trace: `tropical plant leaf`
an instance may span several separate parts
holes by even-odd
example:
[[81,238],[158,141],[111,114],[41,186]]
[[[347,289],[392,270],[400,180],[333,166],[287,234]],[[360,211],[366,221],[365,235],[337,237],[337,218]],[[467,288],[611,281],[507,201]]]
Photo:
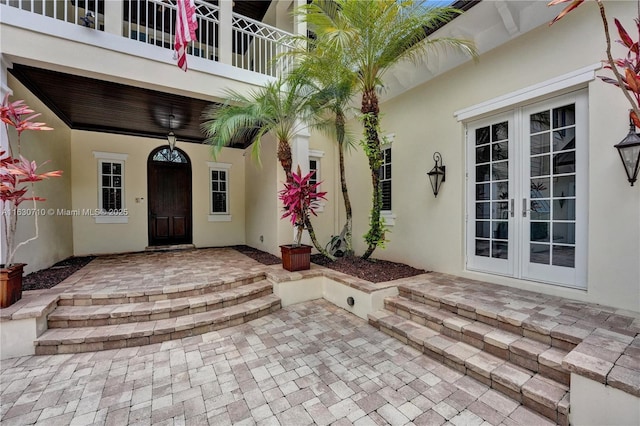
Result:
[[558,4],[570,2],[571,3],[557,15],[549,25],[553,25],[553,24],[561,19],[569,13],[581,5],[585,0],[554,0],[550,2],[549,1],[548,6],[553,6]]

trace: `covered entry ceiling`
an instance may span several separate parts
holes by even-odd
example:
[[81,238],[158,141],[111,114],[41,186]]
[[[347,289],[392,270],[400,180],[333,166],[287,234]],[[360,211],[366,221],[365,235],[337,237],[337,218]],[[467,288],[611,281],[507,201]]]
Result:
[[[204,142],[204,136],[200,130],[201,116],[204,109],[213,103],[208,101],[101,80],[21,65],[15,63],[10,72],[62,120],[72,129],[104,132],[156,138],[166,138],[170,124],[179,141],[199,143]],[[239,142],[231,145],[236,148],[244,148],[247,144]],[[170,114],[174,117],[169,124]]]

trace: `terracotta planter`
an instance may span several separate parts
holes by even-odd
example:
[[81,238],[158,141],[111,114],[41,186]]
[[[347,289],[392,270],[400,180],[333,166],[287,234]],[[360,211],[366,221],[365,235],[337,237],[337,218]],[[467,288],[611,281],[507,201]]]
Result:
[[283,264],[283,268],[289,271],[297,271],[310,269],[310,255],[312,247],[307,245],[294,246],[292,245],[280,245]]
[[0,308],[5,308],[20,300],[22,295],[22,287],[23,269],[26,264],[18,263],[20,264],[13,264],[9,267],[0,269]]

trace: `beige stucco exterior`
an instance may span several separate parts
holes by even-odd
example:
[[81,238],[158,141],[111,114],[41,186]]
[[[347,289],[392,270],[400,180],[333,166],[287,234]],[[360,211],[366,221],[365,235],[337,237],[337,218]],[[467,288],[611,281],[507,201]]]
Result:
[[[38,182],[34,186],[36,196],[47,199],[37,203],[35,208],[38,213],[38,239],[19,248],[14,258],[15,262],[26,263],[25,274],[51,266],[53,263],[73,255],[73,232],[71,218],[63,214],[58,214],[60,209],[67,209],[71,204],[71,181],[70,132],[67,126],[54,114],[50,111],[31,93],[10,76],[9,83],[15,92],[11,100],[23,99],[35,111],[43,113],[34,120],[44,122],[55,130],[49,131],[26,131],[22,133],[21,149],[22,155],[40,165],[48,161],[37,170],[42,171],[63,170],[62,176]],[[16,238],[16,242],[26,241],[36,235],[34,216],[27,213],[27,216],[19,217]],[[25,201],[19,206],[22,212],[34,212],[33,202]],[[16,135],[12,128],[11,138],[14,155],[18,155]]]
[[[73,217],[74,237],[74,255],[140,251],[148,246],[147,160],[153,149],[166,144],[163,140],[83,131],[71,131],[72,178],[77,184],[73,185],[73,201],[71,209],[81,213]],[[193,242],[196,247],[226,246],[244,243],[245,221],[245,163],[242,150],[224,148],[214,161],[209,146],[179,142],[176,146],[184,151],[191,161],[192,175],[192,202]],[[128,223],[96,223],[95,217],[81,212],[98,208],[98,161],[93,152],[126,154],[124,177],[124,206],[128,211]],[[209,186],[209,162],[230,164],[229,190],[231,221],[209,222],[210,191]]]
[[[567,87],[564,91],[586,88],[588,92],[589,126],[588,205],[588,282],[586,291],[578,290],[468,271],[465,266],[466,162],[465,121],[459,122],[453,113],[478,104],[553,79],[599,62],[603,58],[605,46],[597,11],[585,7],[552,27],[542,26],[480,56],[478,63],[468,63],[444,74],[381,105],[383,134],[395,133],[393,145],[393,212],[397,217],[387,236],[387,248],[374,252],[374,257],[407,263],[416,267],[470,277],[578,299],[636,310],[640,310],[640,191],[628,184],[614,144],[620,141],[628,131],[625,100],[615,87],[603,83],[597,79],[575,87]],[[348,156],[348,178],[354,205],[354,231],[357,253],[365,249],[361,236],[366,232],[370,202],[370,180],[365,154],[359,149]],[[426,174],[433,166],[432,154],[440,151],[447,169],[446,180],[438,197],[434,198]],[[633,16],[635,5],[627,2],[608,3],[609,16]],[[632,20],[623,20],[630,28]],[[502,112],[498,109],[483,115]],[[576,46],[596,46],[584,49]]]
[[[598,15],[593,4],[583,6],[552,27],[531,19],[535,1],[513,12],[515,26],[504,25],[513,38],[501,45],[494,30],[499,27],[484,28],[479,22],[494,9],[491,2],[482,2],[453,22],[463,29],[475,21],[477,42],[485,47],[476,63],[469,61],[439,74],[443,56],[419,62],[406,79],[416,81],[416,76],[439,75],[417,86],[396,90],[407,68],[388,77],[390,90],[381,92],[382,135],[393,134],[393,212],[396,222],[390,226],[385,249],[376,250],[374,257],[407,263],[413,266],[640,311],[640,192],[626,183],[618,155],[612,146],[627,134],[626,103],[616,88],[593,79],[559,88],[540,97],[523,98],[461,119],[455,113],[556,79],[601,62],[605,47]],[[588,95],[588,161],[587,290],[579,290],[468,270],[466,266],[467,164],[465,129],[474,120],[580,88]],[[42,207],[78,211],[98,208],[96,152],[125,154],[125,205],[129,214],[127,223],[105,224],[88,215],[42,217],[39,242],[21,250],[15,260],[29,263],[28,271],[42,268],[68,256],[145,250],[148,244],[146,161],[150,152],[164,140],[70,129],[11,76],[7,83],[16,98],[26,98],[56,130],[28,136],[44,140],[32,154],[37,161],[52,159],[52,167],[65,170],[63,178],[41,184],[47,200]],[[166,50],[140,44],[114,34],[114,29],[100,34],[35,15],[25,20],[20,12],[6,6],[0,37],[13,43],[3,43],[3,59],[58,70],[204,99],[217,100],[228,87],[242,91],[266,82],[268,77],[198,58],[190,58],[188,75],[178,69]],[[215,161],[206,146],[178,142],[192,162],[193,204],[193,244],[199,247],[245,244],[279,255],[279,245],[292,242],[294,233],[288,221],[280,219],[282,209],[276,195],[285,179],[276,157],[276,141],[268,134],[262,142],[262,166],[255,165],[249,150],[225,149]],[[338,151],[331,138],[315,132],[293,144],[308,143],[294,153],[321,152],[321,189],[328,192],[322,211],[312,219],[319,242],[324,245],[341,230],[345,220],[338,175]],[[370,176],[365,155],[358,146],[347,152],[347,176],[354,215],[354,238],[356,254],[365,251],[362,235],[367,231],[371,203]],[[209,199],[208,162],[230,163],[230,221],[210,222],[208,213]],[[435,151],[442,153],[448,176],[438,197],[434,199],[426,174],[433,166],[432,156]],[[296,29],[287,13],[292,4],[285,2],[267,13],[266,21],[285,29]],[[636,8],[627,1],[606,2],[609,16],[620,16],[629,28]],[[354,120],[349,124],[357,140],[360,136],[361,124]],[[544,7],[535,13],[555,15]],[[30,233],[24,225],[18,232],[23,236]]]

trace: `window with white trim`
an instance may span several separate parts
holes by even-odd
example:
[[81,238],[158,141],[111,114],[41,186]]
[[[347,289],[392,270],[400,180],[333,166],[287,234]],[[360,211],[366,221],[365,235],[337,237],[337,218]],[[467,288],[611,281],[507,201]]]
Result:
[[230,209],[229,186],[231,164],[208,162],[209,170],[210,195],[209,212],[209,221],[231,221]]
[[[321,169],[322,163],[321,159],[325,156],[324,151],[309,149],[309,172],[315,172],[311,178],[310,181],[311,184],[315,184],[322,181],[322,174]],[[323,212],[325,204],[322,200],[315,200],[316,208],[315,212]],[[322,184],[316,188],[316,192],[322,192]]]
[[[310,184],[313,185],[317,184],[320,180],[320,159],[316,157],[310,157],[309,160],[309,173],[314,172],[309,181]],[[316,188],[316,193],[318,190],[318,188]]]
[[380,182],[382,194],[382,211],[392,211],[392,164],[391,147],[390,145],[382,148],[382,164],[380,170]]
[[127,154],[100,152],[93,151],[94,156],[98,161],[97,167],[98,171],[98,210],[94,216],[96,223],[128,223],[127,210],[125,204],[125,161],[128,156]]
[[115,160],[99,160],[101,175],[99,209],[107,212],[111,212],[123,209],[123,188],[124,162]]

